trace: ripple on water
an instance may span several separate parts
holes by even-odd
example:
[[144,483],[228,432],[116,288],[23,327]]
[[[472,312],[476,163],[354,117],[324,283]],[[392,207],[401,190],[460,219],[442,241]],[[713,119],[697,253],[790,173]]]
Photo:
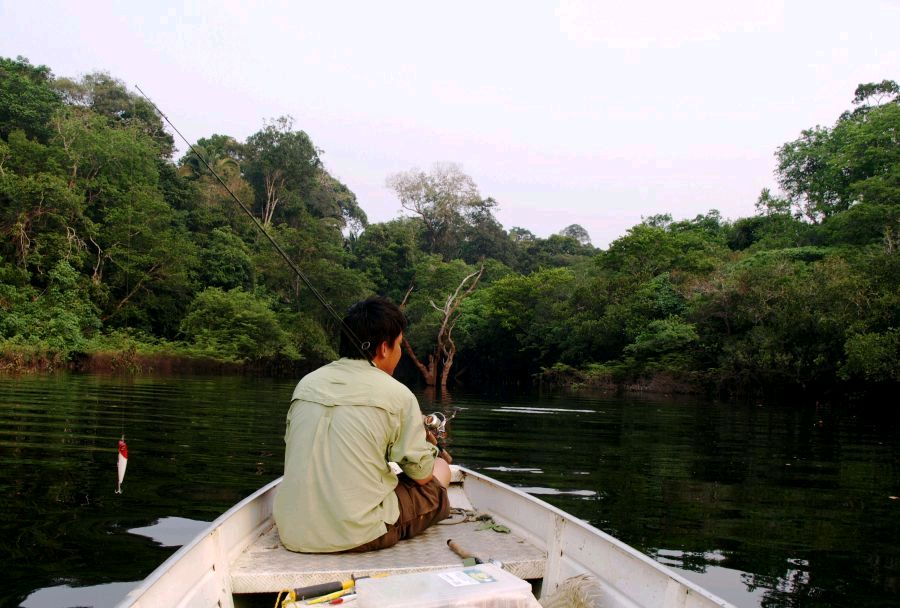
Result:
[[542,474],[543,472],[541,469],[528,467],[519,467],[497,466],[492,467],[485,467],[484,470],[498,471],[503,472],[522,472],[538,474]]
[[591,490],[563,490],[554,488],[532,487],[518,487],[519,490],[534,495],[548,495],[555,496],[566,495],[584,497],[593,497],[598,495],[598,492]]
[[503,413],[547,414],[566,413],[597,413],[596,410],[584,409],[545,408],[547,407],[504,406],[499,408],[493,408],[493,411]]

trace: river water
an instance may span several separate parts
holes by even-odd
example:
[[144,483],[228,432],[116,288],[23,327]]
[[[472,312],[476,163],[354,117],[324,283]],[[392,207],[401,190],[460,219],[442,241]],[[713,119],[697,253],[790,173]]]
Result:
[[[423,394],[422,411],[460,408],[451,428],[451,449],[456,462],[521,488],[614,535],[739,606],[896,606],[900,604],[900,423],[897,413],[876,416],[849,409],[641,398],[613,398],[580,392],[492,397],[454,393],[437,403]],[[280,475],[283,453],[282,432],[292,381],[238,377],[113,377],[62,374],[53,376],[0,377],[0,489],[3,579],[0,606],[40,607],[111,606],[201,527],[243,497]],[[123,433],[129,446],[129,464],[121,495],[116,494],[116,442]]]

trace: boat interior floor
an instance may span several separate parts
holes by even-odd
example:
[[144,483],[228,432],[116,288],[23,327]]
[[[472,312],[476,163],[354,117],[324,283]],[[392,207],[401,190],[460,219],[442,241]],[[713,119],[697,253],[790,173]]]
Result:
[[[472,520],[471,511],[466,512],[457,507],[449,519],[431,527],[415,538],[402,541],[393,547],[370,553],[310,554],[290,552],[280,543],[276,526],[272,526],[241,554],[231,567],[232,592],[236,594],[269,593],[311,585],[382,573],[401,574],[452,569],[462,565],[462,558],[448,547],[447,541],[451,539],[466,551],[484,560],[492,559],[501,562],[505,570],[523,579],[538,579],[544,576],[546,554],[528,542],[510,533],[497,532],[480,520]],[[456,502],[451,492],[451,505]]]

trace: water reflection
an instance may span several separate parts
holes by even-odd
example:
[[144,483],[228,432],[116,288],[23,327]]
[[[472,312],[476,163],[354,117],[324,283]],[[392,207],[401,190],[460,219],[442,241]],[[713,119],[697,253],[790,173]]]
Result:
[[30,594],[21,604],[21,608],[62,608],[100,606],[112,606],[119,602],[138,582],[117,582],[111,583],[81,587],[74,587],[67,585],[61,585],[40,589]]
[[200,521],[179,517],[164,517],[156,521],[150,526],[139,527],[128,529],[129,533],[150,538],[163,547],[179,547],[187,543],[210,526],[210,522]]

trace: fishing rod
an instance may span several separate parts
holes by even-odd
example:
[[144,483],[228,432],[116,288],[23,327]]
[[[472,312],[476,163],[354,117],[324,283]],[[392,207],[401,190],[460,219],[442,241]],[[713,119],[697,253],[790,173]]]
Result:
[[251,211],[235,194],[202,156],[172,122],[138,85],[134,85],[138,91],[184,142],[223,187],[275,249],[294,272],[302,281],[325,309],[338,323],[341,329],[370,365],[375,366],[370,355],[365,350],[364,345],[372,345],[368,342],[363,343],[332,307],[302,271],[289,257]]

